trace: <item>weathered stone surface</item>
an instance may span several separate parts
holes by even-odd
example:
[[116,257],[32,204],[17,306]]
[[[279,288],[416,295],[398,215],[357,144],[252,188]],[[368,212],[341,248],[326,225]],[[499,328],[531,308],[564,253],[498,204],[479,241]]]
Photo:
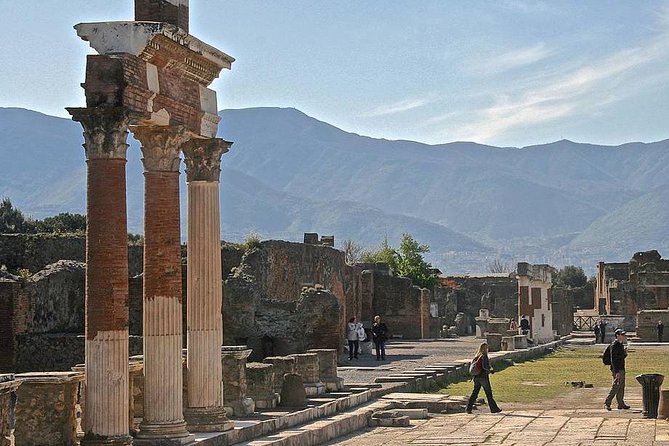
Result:
[[[240,265],[225,282],[224,316],[225,338],[226,343],[245,343],[254,350],[252,359],[302,352],[310,348],[339,348],[343,336],[346,299],[344,284],[346,269],[343,252],[328,247],[277,241],[264,241],[258,247],[245,254]],[[310,287],[303,293],[303,284],[320,284],[323,288]]]
[[274,366],[271,364],[257,363],[246,363],[246,371],[248,387],[248,396],[254,400],[256,408],[262,409],[273,408],[277,405],[279,395],[274,391]]
[[315,353],[318,355],[319,369],[319,375],[320,381],[324,383],[328,391],[338,391],[344,389],[344,384],[342,379],[337,377],[337,366],[338,354],[337,350],[331,349],[311,349],[306,352],[309,353]]
[[235,416],[239,416],[246,415],[253,412],[253,407],[249,412],[249,405],[246,400],[248,397],[248,384],[246,372],[247,359],[252,351],[244,346],[223,346],[221,350],[222,354],[221,358],[223,374],[224,402],[224,406],[232,409]]
[[324,394],[326,389],[324,384],[320,380],[320,372],[318,355],[315,353],[305,353],[292,355],[296,360],[295,370],[302,378],[305,389],[307,395],[312,396]]
[[264,363],[274,365],[274,391],[280,395],[283,384],[285,373],[295,373],[295,358],[291,356],[276,356],[274,357],[268,357],[263,360]]
[[281,401],[280,405],[286,407],[304,407],[306,404],[306,393],[301,376],[296,373],[288,373],[284,375],[284,381],[281,393],[280,401]]
[[68,445],[77,443],[76,429],[77,425],[76,414],[76,407],[79,384],[83,381],[83,374],[76,372],[51,372],[49,373],[28,373],[16,375],[21,384],[17,392],[17,398],[16,417],[18,421],[16,425],[15,435],[17,444],[29,446],[58,445]]
[[488,348],[490,352],[496,352],[501,350],[502,335],[497,333],[487,333],[486,336],[486,340],[488,344]]
[[0,376],[0,446],[14,446],[15,442],[14,431],[15,425],[16,391],[21,382],[14,379],[14,374],[4,374]]

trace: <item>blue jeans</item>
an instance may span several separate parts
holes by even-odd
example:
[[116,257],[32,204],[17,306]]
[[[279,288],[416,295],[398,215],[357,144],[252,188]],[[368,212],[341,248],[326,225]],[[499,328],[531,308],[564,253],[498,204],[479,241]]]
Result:
[[349,350],[349,359],[358,358],[359,346],[359,341],[357,340],[348,340]]
[[385,340],[376,340],[374,341],[376,352],[377,360],[385,360]]
[[471,411],[478,397],[479,392],[482,387],[484,391],[486,396],[488,405],[491,411],[498,411],[498,406],[494,399],[489,378],[488,373],[482,370],[481,374],[473,377],[474,387],[467,406],[467,410]]

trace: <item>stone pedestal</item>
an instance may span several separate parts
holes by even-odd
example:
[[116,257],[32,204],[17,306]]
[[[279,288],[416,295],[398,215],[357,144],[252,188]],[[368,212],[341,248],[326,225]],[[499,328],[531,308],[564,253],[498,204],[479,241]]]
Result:
[[177,445],[191,442],[195,439],[186,429],[183,413],[182,372],[182,289],[179,188],[180,146],[186,139],[183,127],[150,127],[142,126],[134,129],[134,135],[141,143],[145,180],[143,296],[144,416],[136,437],[136,444],[152,444],[156,441]]
[[274,391],[280,395],[284,380],[284,375],[287,373],[295,373],[295,358],[290,356],[275,356],[273,357],[267,357],[262,361],[267,364],[272,364],[274,367]]
[[508,351],[515,350],[515,346],[514,337],[512,336],[503,336],[501,342],[501,350],[506,351]]
[[658,411],[658,419],[669,419],[669,389],[660,390],[660,399]]
[[315,353],[318,355],[319,363],[319,374],[320,380],[326,387],[326,391],[340,391],[344,389],[343,379],[337,376],[337,370],[338,352],[333,349],[311,349],[306,352],[309,353]]
[[487,333],[494,333],[501,334],[505,336],[507,335],[508,328],[510,323],[510,320],[506,318],[489,318],[487,321]]
[[278,402],[279,396],[274,390],[274,367],[272,364],[258,363],[248,363],[246,366],[246,377],[248,385],[248,396],[254,400],[256,409],[268,409],[275,408]]
[[301,408],[306,406],[306,393],[302,378],[298,373],[288,373],[284,375],[284,381],[280,397],[281,401],[280,405],[282,406],[294,408]]
[[485,336],[488,329],[488,318],[483,318],[479,316],[475,318],[476,330],[476,338],[481,339],[485,339]]
[[517,349],[527,349],[528,347],[528,339],[526,335],[516,335],[512,337],[514,338],[514,348]]
[[231,143],[218,139],[192,139],[182,146],[186,165],[188,196],[187,299],[187,369],[188,391],[185,415],[189,430],[193,432],[212,431],[225,431],[233,428],[233,423],[227,420],[223,404],[224,398],[222,379],[221,347],[223,338],[222,310],[222,290],[219,185],[221,155],[228,150]]
[[0,446],[15,446],[14,430],[15,426],[16,392],[21,382],[15,379],[13,374],[0,374]]
[[17,421],[15,432],[16,441],[18,445],[32,446],[53,445],[73,445],[78,443],[76,409],[79,385],[84,379],[84,374],[77,372],[31,372],[16,375],[16,379],[22,383],[17,391],[16,417]]
[[84,130],[84,145],[87,163],[86,291],[85,323],[86,327],[86,402],[83,428],[86,433],[82,441],[83,445],[126,445],[131,443],[128,420],[128,355],[128,264],[126,190],[126,158],[128,126],[128,112],[124,107],[100,107],[68,109],[74,120],[80,122]]
[[501,350],[501,347],[502,335],[497,333],[488,333],[486,336],[486,340],[488,344],[488,350],[491,352],[496,352]]
[[320,380],[320,370],[318,354],[314,353],[306,353],[290,355],[296,359],[295,372],[301,376],[305,391],[307,396],[314,396],[324,394],[326,390],[325,385]]
[[224,404],[226,411],[230,410],[234,416],[243,416],[254,412],[255,408],[253,400],[248,397],[248,388],[246,372],[246,364],[248,356],[253,352],[245,346],[223,346],[221,350],[221,356],[223,375],[223,385],[225,389],[224,400]]

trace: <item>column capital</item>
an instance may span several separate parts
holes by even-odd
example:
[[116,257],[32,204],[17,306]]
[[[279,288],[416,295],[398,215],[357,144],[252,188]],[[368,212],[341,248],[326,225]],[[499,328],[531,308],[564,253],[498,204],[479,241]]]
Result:
[[143,156],[142,161],[146,172],[162,171],[169,172],[179,172],[180,162],[179,154],[181,145],[191,137],[186,134],[184,126],[139,126],[132,128],[133,136],[141,143],[141,149]]
[[126,159],[129,112],[125,107],[92,107],[90,108],[66,108],[73,120],[79,122],[84,130],[84,147],[87,159]]
[[185,158],[187,181],[208,181],[210,182],[219,181],[220,173],[220,160],[222,155],[228,151],[232,143],[219,138],[208,138],[206,139],[192,139],[183,144],[182,148]]

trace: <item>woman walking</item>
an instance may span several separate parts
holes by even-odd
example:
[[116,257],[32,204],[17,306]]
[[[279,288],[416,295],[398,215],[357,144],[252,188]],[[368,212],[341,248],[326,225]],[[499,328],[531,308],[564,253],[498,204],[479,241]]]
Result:
[[494,372],[490,364],[488,353],[488,344],[484,342],[479,347],[472,361],[472,366],[470,370],[473,376],[474,386],[471,396],[470,396],[466,410],[467,413],[471,414],[475,402],[478,396],[481,387],[483,387],[491,414],[501,412],[501,411],[494,399],[490,382],[489,375]]

